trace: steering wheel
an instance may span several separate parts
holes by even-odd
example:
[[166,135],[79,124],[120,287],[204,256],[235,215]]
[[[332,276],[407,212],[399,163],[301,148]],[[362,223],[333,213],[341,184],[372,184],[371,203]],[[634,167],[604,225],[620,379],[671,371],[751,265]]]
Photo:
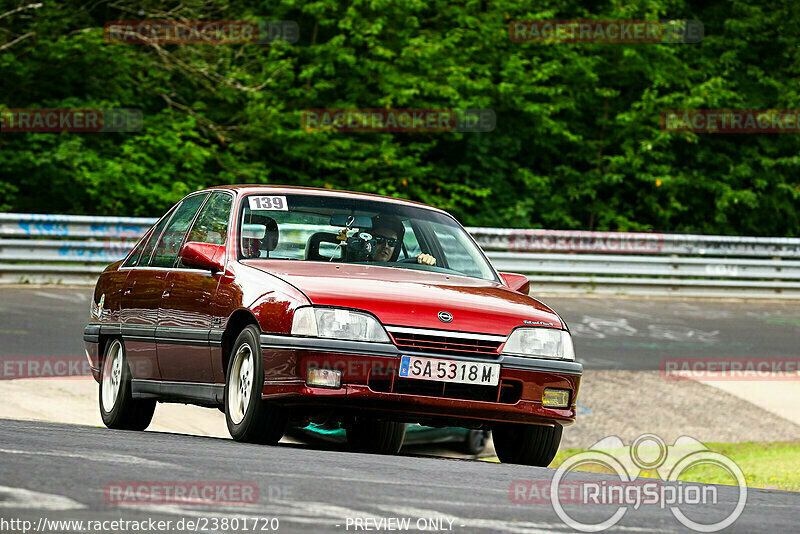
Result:
[[400,260],[399,259],[399,263],[418,263],[417,257],[415,256],[413,257],[407,258]]

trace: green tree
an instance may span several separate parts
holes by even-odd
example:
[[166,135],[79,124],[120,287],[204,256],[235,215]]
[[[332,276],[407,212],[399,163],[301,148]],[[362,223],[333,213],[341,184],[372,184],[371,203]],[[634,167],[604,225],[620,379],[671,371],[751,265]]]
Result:
[[[763,235],[800,235],[797,134],[678,134],[661,131],[658,118],[664,109],[798,109],[798,7],[787,0],[727,0],[698,5],[680,0],[642,0],[632,3],[550,0],[536,5],[512,0],[455,2],[414,0],[241,2],[183,1],[179,6],[159,0],[140,2],[59,2],[30,8],[28,2],[0,2],[0,108],[141,108],[145,125],[140,132],[101,134],[0,133],[0,210],[155,216],[190,190],[226,183],[277,183],[348,189],[411,198],[447,209],[467,225],[615,230],[644,230]],[[306,132],[300,128],[301,110],[323,108],[388,108],[487,108],[496,112],[497,128],[491,133],[356,133]],[[615,44],[513,43],[507,34],[510,20],[575,19],[699,19],[705,26],[705,38],[698,44]],[[298,43],[222,45],[131,45],[106,43],[101,29],[108,20],[293,20],[300,26]]]

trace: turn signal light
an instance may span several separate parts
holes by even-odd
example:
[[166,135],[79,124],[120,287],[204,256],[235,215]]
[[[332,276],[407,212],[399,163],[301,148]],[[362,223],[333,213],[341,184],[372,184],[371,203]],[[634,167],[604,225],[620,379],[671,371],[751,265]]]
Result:
[[542,397],[542,405],[546,407],[561,408],[565,408],[569,407],[570,390],[557,389],[549,388],[545,388]]

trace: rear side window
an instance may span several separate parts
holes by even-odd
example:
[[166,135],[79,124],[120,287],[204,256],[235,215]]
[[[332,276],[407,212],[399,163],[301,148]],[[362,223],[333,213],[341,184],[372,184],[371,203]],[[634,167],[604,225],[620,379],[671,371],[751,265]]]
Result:
[[174,207],[156,225],[152,231],[139,241],[133,252],[125,262],[122,267],[127,267],[146,266],[150,257],[156,242],[158,238],[169,221],[174,210]]
[[123,267],[130,267],[137,266],[140,260],[141,254],[147,240],[142,237],[136,246],[134,250],[128,258],[123,264]]
[[208,196],[208,193],[190,196],[181,203],[159,240],[149,264],[154,267],[172,268],[175,263],[185,235],[198,210]]

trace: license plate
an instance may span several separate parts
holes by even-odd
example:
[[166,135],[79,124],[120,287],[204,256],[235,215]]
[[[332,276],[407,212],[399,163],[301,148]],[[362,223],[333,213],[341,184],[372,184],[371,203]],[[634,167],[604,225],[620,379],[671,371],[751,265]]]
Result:
[[494,386],[499,383],[500,365],[496,363],[470,362],[419,357],[403,356],[397,376],[408,378],[467,384],[473,384]]

